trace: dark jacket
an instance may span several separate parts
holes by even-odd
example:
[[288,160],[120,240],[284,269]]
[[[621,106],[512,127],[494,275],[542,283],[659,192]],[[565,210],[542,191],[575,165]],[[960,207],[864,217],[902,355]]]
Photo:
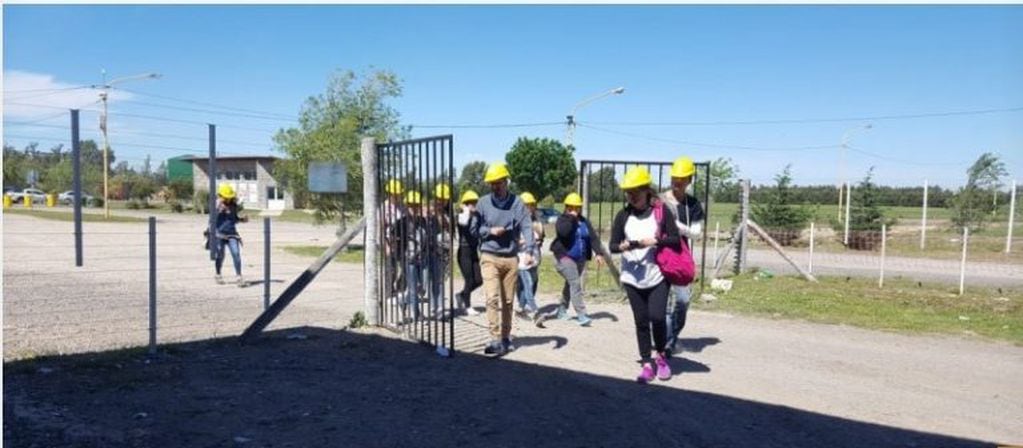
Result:
[[[641,212],[628,205],[617,214],[613,222],[609,249],[611,253],[620,253],[619,245],[626,240],[625,231],[625,226],[629,216],[633,215],[643,220],[653,214],[653,204]],[[670,207],[663,205],[664,215],[660,224],[659,230],[662,235],[657,241],[656,247],[679,247],[681,243],[681,237],[678,228],[675,223],[674,214]]]
[[480,217],[478,213],[474,212],[468,214],[468,221],[466,225],[458,224],[459,243],[460,247],[469,248],[475,250],[479,250],[480,244],[480,238],[478,234],[478,229],[480,225]]
[[237,223],[244,220],[238,216],[238,206],[236,202],[232,202],[228,203],[218,198],[216,205],[216,216],[215,227],[218,238],[225,238],[239,235],[236,226]]
[[586,218],[581,216],[577,219],[571,215],[564,213],[558,217],[555,226],[556,234],[550,246],[551,251],[557,259],[567,256],[568,251],[571,249],[575,242],[578,225],[580,221],[586,224],[589,228],[589,249],[584,255],[586,260],[592,260],[593,250],[599,244],[599,240],[593,227]]

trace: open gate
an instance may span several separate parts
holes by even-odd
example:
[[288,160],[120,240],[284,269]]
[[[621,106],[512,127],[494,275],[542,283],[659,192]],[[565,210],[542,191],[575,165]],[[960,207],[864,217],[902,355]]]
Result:
[[380,320],[383,326],[434,347],[443,356],[449,356],[454,351],[454,295],[453,266],[455,245],[457,241],[454,206],[457,201],[454,185],[453,152],[453,136],[445,135],[376,145],[378,197],[382,198],[378,211],[377,235],[379,243],[377,272],[379,281],[378,293]]
[[[582,160],[580,164],[579,189],[582,193],[584,204],[584,214],[591,222],[605,247],[608,247],[611,228],[615,214],[625,206],[624,192],[619,188],[619,182],[628,168],[634,166],[644,166],[651,174],[654,187],[659,194],[671,189],[670,169],[673,162]],[[704,209],[703,232],[699,246],[690,242],[694,258],[699,267],[700,290],[693,296],[698,297],[704,290],[706,274],[706,251],[709,231],[707,223],[709,214],[710,162],[695,163],[697,170],[692,186]],[[596,275],[607,275],[598,270]]]

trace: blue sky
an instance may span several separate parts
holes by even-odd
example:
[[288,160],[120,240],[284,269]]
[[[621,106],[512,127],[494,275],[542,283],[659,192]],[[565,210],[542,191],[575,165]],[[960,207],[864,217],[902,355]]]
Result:
[[[157,159],[205,149],[205,126],[132,117],[138,115],[218,124],[219,148],[226,153],[269,153],[274,128],[288,126],[306,97],[321,92],[334,69],[388,68],[403,79],[404,96],[393,102],[405,124],[432,125],[560,122],[578,101],[621,85],[627,92],[600,100],[578,111],[576,136],[577,158],[670,160],[684,154],[701,160],[730,156],[755,183],[767,182],[788,162],[798,184],[834,184],[838,175],[838,147],[844,133],[870,123],[872,130],[853,133],[849,145],[873,155],[848,153],[848,178],[859,179],[873,164],[878,181],[890,185],[962,184],[966,166],[985,150],[1002,154],[1013,176],[1023,174],[1023,24],[1023,6],[420,6],[76,6],[8,5],[4,6],[4,140],[19,147],[36,139],[45,148],[69,138],[61,108],[93,103],[96,93],[89,90],[46,91],[100,82],[101,67],[111,78],[155,71],[163,78],[122,84],[138,92],[272,113],[271,117],[255,118],[162,108],[153,104],[206,109],[210,107],[122,92],[111,95],[111,143],[118,155],[137,165],[147,153]],[[457,164],[473,160],[497,161],[519,136],[564,138],[564,124],[512,129],[455,129],[413,128],[414,136],[454,133]],[[741,125],[721,122],[889,116],[1016,108],[1012,111],[939,117]],[[83,111],[83,138],[98,138],[96,104]],[[634,126],[636,122],[717,123],[712,125]]]

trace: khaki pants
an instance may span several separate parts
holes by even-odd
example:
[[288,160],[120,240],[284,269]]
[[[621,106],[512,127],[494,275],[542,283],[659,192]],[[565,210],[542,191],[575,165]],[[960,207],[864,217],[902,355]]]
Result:
[[501,257],[486,253],[482,253],[481,258],[481,271],[486,301],[486,309],[490,332],[493,340],[499,340],[510,336],[512,325],[513,300],[516,289],[518,276],[518,257]]

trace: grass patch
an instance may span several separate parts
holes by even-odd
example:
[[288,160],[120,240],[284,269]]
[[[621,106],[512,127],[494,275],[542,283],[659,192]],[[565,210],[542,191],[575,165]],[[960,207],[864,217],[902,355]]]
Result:
[[[41,211],[11,208],[3,211],[3,213],[31,216],[42,219],[72,222],[74,221],[74,216],[73,212],[59,211]],[[133,222],[147,222],[146,218],[127,216],[112,215],[108,218],[104,217],[102,213],[86,213],[82,212],[82,222],[115,222],[120,223]]]
[[970,288],[963,296],[957,296],[955,287],[924,284],[899,278],[887,280],[885,289],[879,289],[875,280],[837,277],[823,277],[817,285],[795,277],[777,277],[759,280],[754,274],[734,277],[735,284],[730,292],[717,295],[719,300],[712,302],[695,301],[699,309],[716,310],[781,318],[791,318],[823,323],[851,325],[866,328],[915,333],[936,333],[976,335],[1023,345],[1023,291],[1017,290]]
[[316,224],[315,216],[302,210],[283,210],[280,215],[272,218],[272,219],[281,221],[305,223],[312,224]]
[[[285,246],[283,250],[291,254],[313,258],[319,257],[329,246],[305,245],[300,246]],[[344,250],[335,257],[333,261],[343,263],[362,263],[364,259],[364,252],[359,248],[354,250]]]

